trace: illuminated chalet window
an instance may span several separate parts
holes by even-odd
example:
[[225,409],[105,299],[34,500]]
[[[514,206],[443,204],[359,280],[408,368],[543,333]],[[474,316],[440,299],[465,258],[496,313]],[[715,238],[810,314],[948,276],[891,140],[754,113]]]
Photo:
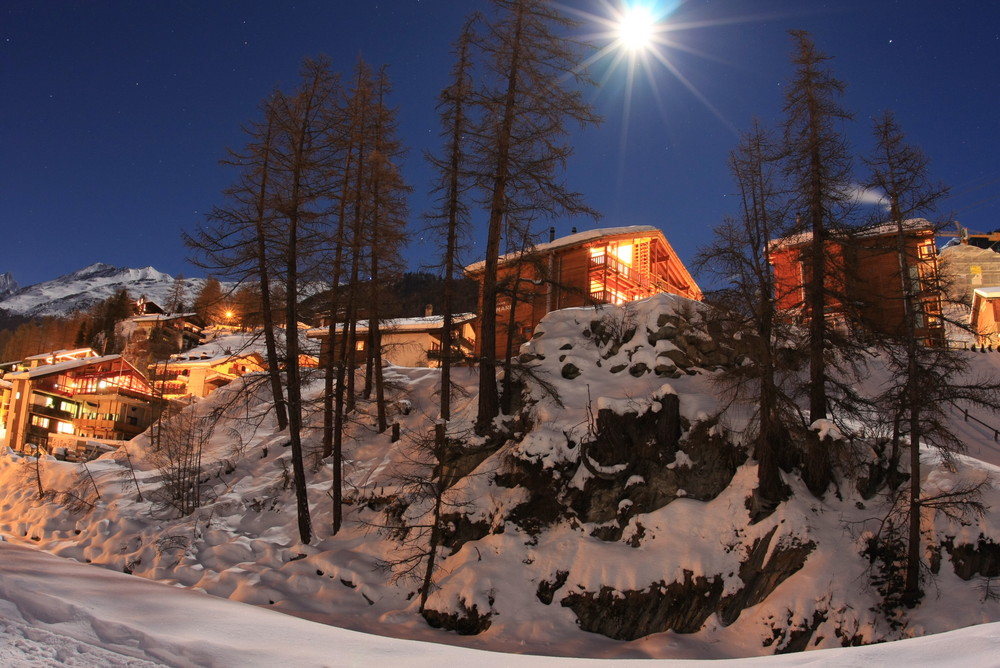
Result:
[[591,297],[596,300],[618,305],[648,296],[652,293],[650,289],[651,239],[642,238],[590,248],[590,274],[589,285]]

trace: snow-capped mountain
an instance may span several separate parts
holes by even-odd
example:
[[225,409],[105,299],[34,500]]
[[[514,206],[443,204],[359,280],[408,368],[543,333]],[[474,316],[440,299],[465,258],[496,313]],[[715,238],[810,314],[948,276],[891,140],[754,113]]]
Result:
[[0,298],[5,297],[18,290],[19,286],[10,272],[0,274]]
[[[132,298],[137,299],[142,296],[161,305],[168,303],[174,289],[175,279],[170,275],[159,271],[152,267],[138,268],[120,268],[102,263],[96,263],[87,267],[45,282],[20,288],[10,279],[15,289],[5,295],[3,288],[5,275],[0,277],[0,310],[14,315],[31,316],[63,316],[79,310],[85,310],[106,299],[122,288],[126,288]],[[185,290],[184,301],[190,304],[204,285],[205,278],[184,279]]]

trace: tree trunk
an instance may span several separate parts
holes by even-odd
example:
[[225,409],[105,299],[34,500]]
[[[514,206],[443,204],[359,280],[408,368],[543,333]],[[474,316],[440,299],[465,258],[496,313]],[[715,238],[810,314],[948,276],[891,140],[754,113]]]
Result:
[[507,73],[507,85],[503,107],[502,120],[496,140],[496,160],[491,201],[481,303],[481,345],[479,397],[476,432],[481,435],[489,432],[492,421],[499,413],[499,398],[497,385],[496,352],[497,280],[501,232],[506,210],[507,186],[510,168],[510,144],[513,128],[521,63],[521,44],[524,8],[522,4],[518,4],[511,48],[511,58]]

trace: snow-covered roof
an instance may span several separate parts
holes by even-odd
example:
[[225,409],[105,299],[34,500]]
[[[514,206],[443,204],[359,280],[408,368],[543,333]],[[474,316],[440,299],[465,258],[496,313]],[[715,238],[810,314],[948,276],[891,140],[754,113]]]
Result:
[[89,357],[81,359],[74,359],[54,364],[43,365],[15,373],[8,374],[6,377],[12,380],[33,379],[50,375],[62,373],[76,369],[112,361],[122,360],[122,356],[117,354],[97,357]]
[[193,312],[187,313],[161,313],[137,316],[130,318],[134,322],[152,322],[167,321],[184,318],[187,319],[198,316]]
[[98,355],[92,348],[63,349],[34,355],[23,358],[25,362],[40,360],[52,359],[54,360],[62,357],[78,359],[86,357],[94,357]]
[[[380,330],[384,332],[395,332],[408,331],[413,332],[437,330],[442,328],[444,324],[444,315],[433,315],[429,316],[389,319],[382,320]],[[460,325],[471,321],[477,316],[473,313],[461,313],[452,316],[453,325]],[[316,338],[326,335],[330,327],[317,327],[307,330],[307,337]],[[369,320],[358,320],[356,327],[357,331],[367,331],[369,327]],[[343,324],[337,324],[338,332],[343,328]]]
[[255,355],[264,357],[264,339],[262,331],[231,333],[217,337],[208,342],[181,353],[171,355],[167,363],[187,366],[200,365],[205,365],[209,366],[231,360],[249,357]]
[[[646,225],[638,225],[595,229],[579,232],[547,242],[536,244],[530,252],[540,253],[566,247],[581,245],[587,242],[605,237],[658,234],[662,233],[658,228]],[[482,269],[485,265],[485,261],[481,260],[465,267],[465,271],[473,273]],[[520,253],[510,253],[499,257],[500,264],[518,257]]]
[[[222,335],[184,352],[172,355],[167,362],[168,365],[189,366],[209,366],[232,360],[257,356],[262,360],[266,358],[265,338],[262,329],[250,332],[235,332]],[[303,341],[300,336],[300,345],[306,346],[299,353],[308,356],[315,356],[316,352],[314,343]],[[282,338],[285,331],[279,327],[276,331]],[[215,330],[205,330],[210,334]]]
[[[896,222],[889,222],[867,227],[853,229],[854,236],[861,238],[875,238],[895,234],[897,230]],[[794,247],[811,241],[813,237],[812,230],[807,230],[800,233],[791,235],[781,238],[771,240],[768,246],[773,249],[781,247]],[[924,218],[914,218],[903,221],[904,230],[910,232],[934,232],[936,225]]]
[[171,355],[169,359],[166,363],[166,366],[183,366],[187,367],[194,366],[212,366],[230,361],[254,357],[263,360],[263,356],[258,352],[254,350],[238,350],[234,352],[217,351],[213,354],[206,351],[194,354],[190,351],[183,353]]
[[987,287],[975,288],[974,293],[979,296],[985,299],[995,299],[1000,298],[1000,285],[995,287]]

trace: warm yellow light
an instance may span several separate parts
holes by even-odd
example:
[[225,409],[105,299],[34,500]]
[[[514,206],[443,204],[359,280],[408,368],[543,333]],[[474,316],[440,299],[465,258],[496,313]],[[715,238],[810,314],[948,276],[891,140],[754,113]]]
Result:
[[225,313],[225,316],[227,319],[231,319],[234,315],[233,311],[229,310],[228,309]]
[[632,265],[633,255],[633,244],[623,244],[614,249],[613,253],[618,260],[624,264],[630,266]]

